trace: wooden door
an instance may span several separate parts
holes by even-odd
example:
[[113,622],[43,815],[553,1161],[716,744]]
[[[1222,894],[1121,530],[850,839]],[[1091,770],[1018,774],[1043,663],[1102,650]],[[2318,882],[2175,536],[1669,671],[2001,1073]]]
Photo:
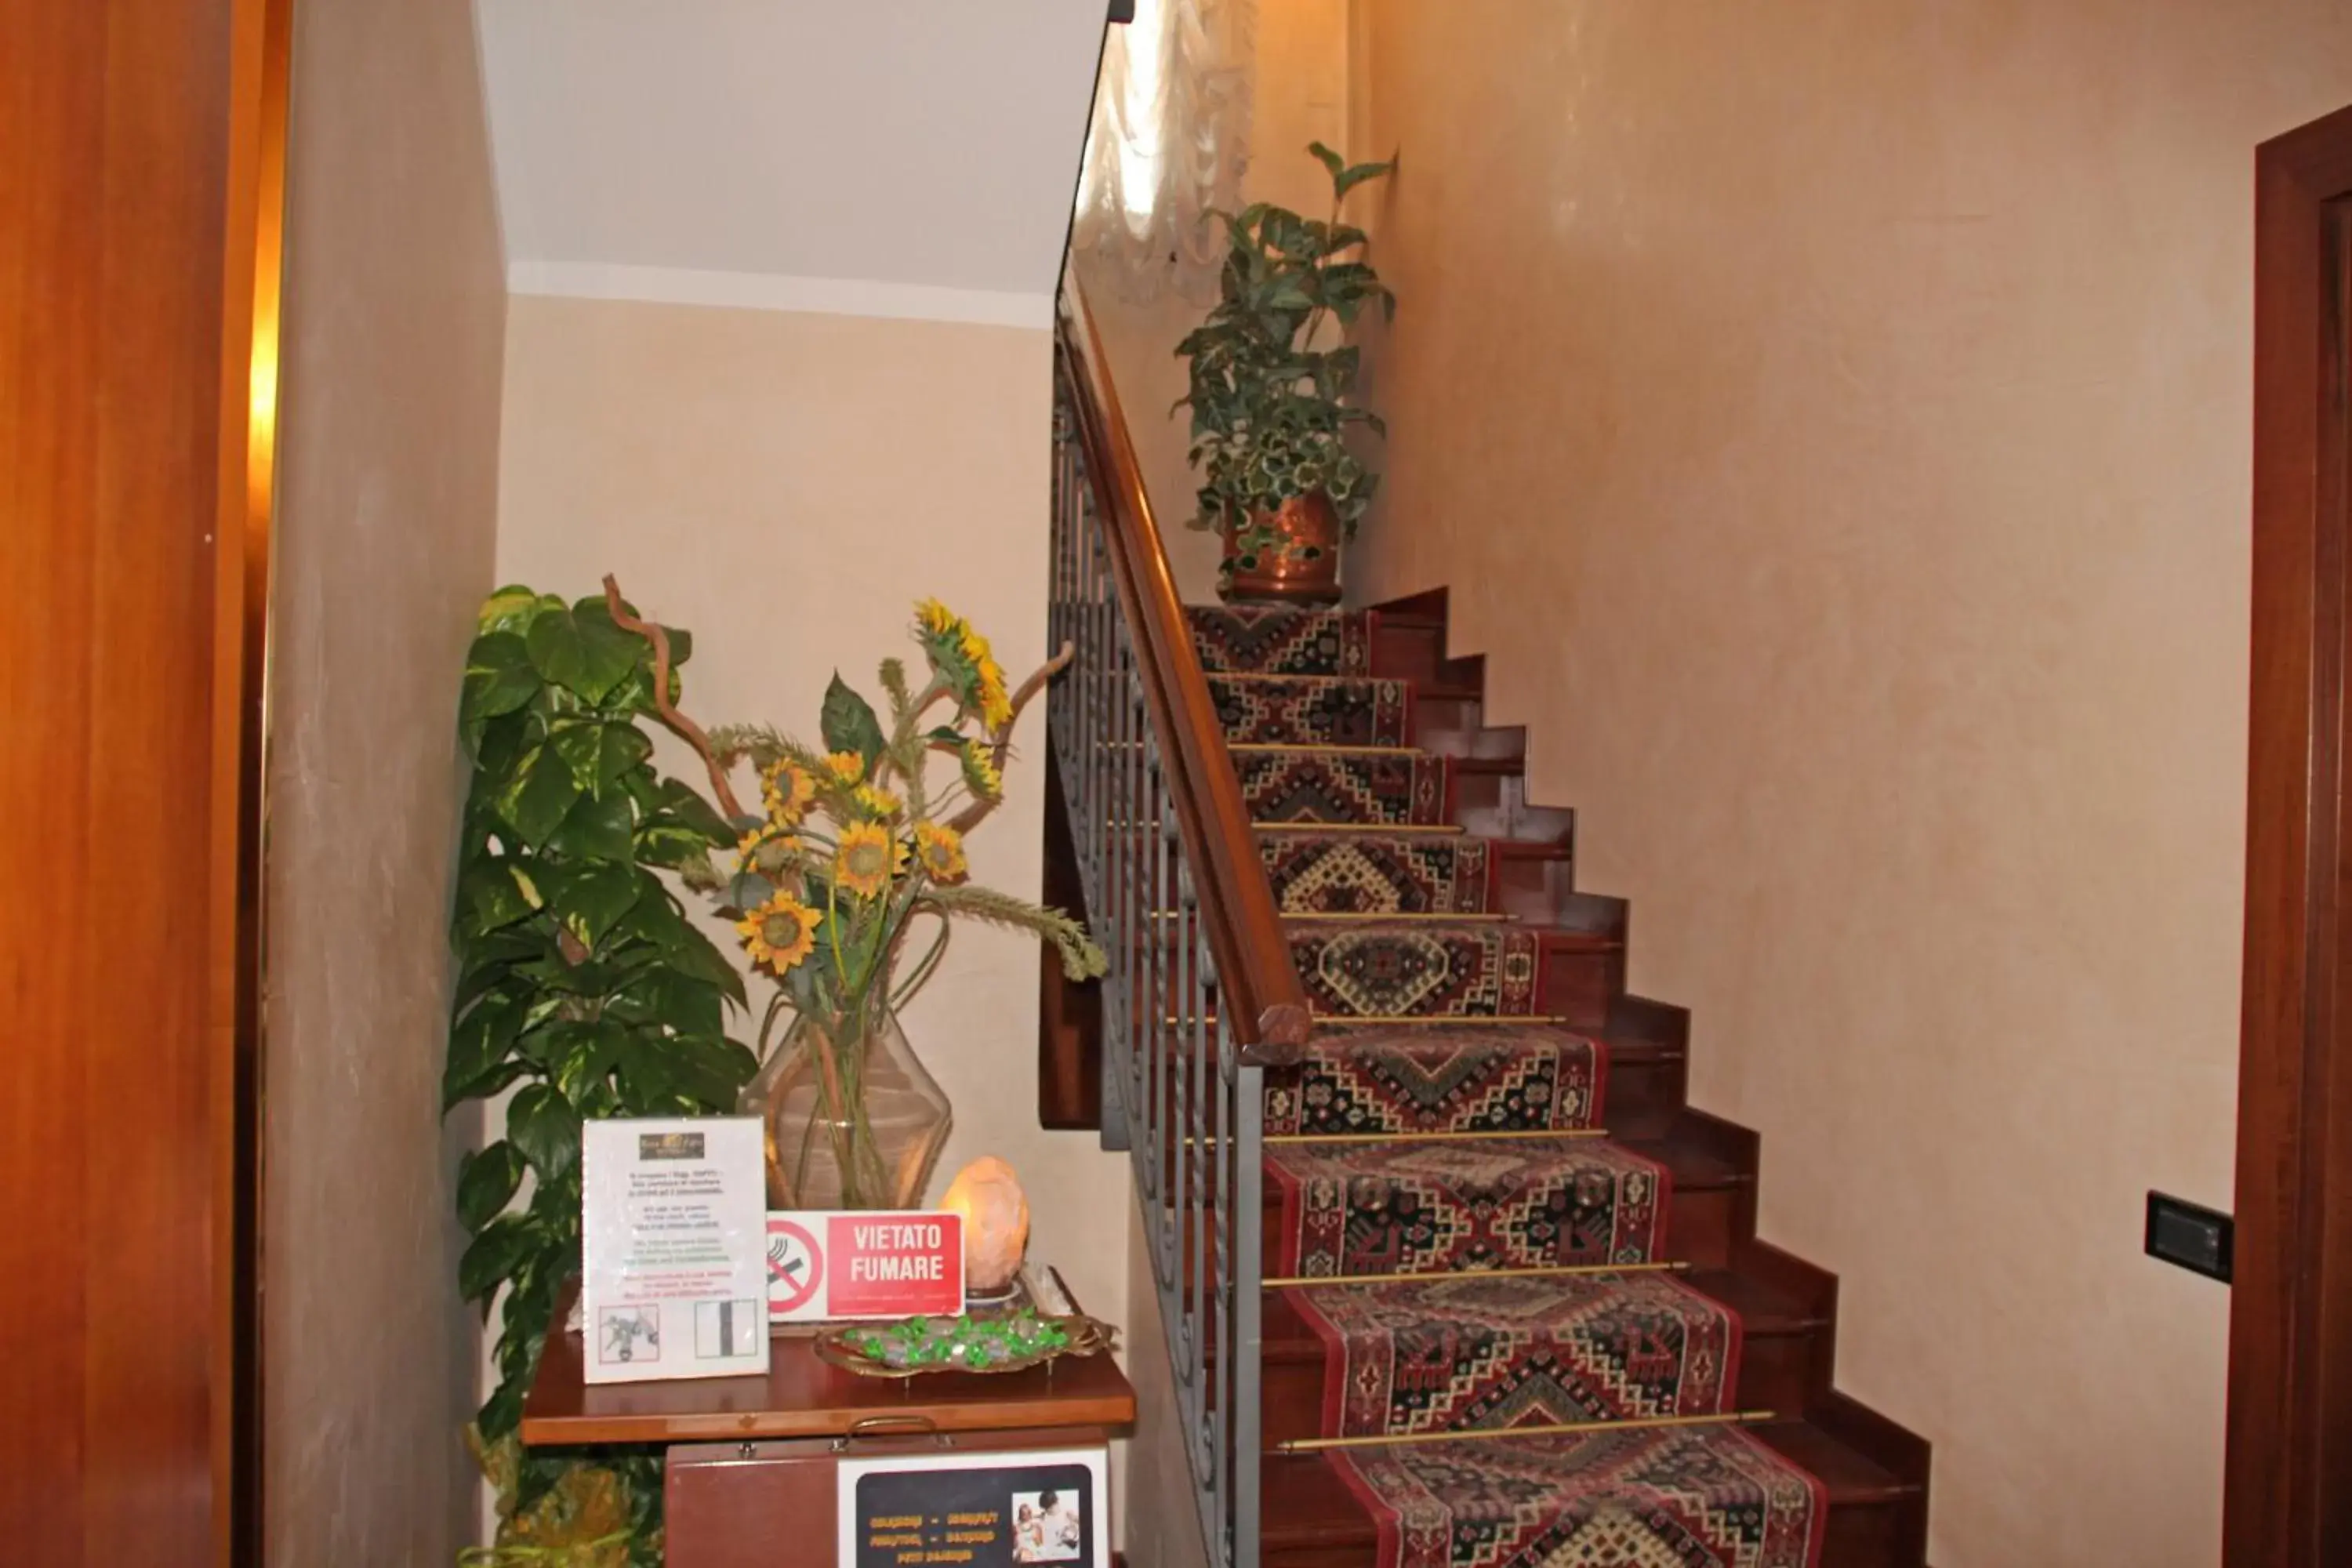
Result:
[[241,1358],[236,1259],[250,1187],[238,1180],[239,1012],[251,993],[239,940],[237,882],[249,859],[248,576],[262,536],[248,484],[254,395],[253,330],[266,31],[258,0],[0,0],[0,1559],[48,1568],[164,1568],[229,1562],[236,1544]]
[[2347,773],[2352,734],[2352,109],[2266,143],[2258,153],[2252,651],[2245,966],[2225,1528],[2228,1568],[2332,1568],[2352,1562],[2352,801]]

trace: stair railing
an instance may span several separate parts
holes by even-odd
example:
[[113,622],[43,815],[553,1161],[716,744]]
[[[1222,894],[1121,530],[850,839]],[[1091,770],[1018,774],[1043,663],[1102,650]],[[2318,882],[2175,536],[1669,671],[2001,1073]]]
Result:
[[1110,960],[1103,988],[1104,1139],[1130,1154],[1205,1543],[1219,1568],[1258,1565],[1264,1071],[1297,1063],[1310,1024],[1244,802],[1098,337],[1074,273],[1066,273],[1057,310],[1052,558],[1052,639],[1076,644],[1076,663],[1052,690],[1049,724],[1090,925]]

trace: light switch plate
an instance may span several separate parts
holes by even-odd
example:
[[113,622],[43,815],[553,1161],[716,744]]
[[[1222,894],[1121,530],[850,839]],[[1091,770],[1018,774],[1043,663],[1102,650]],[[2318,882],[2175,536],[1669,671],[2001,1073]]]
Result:
[[2232,1215],[2151,1191],[2147,1203],[2144,1247],[2147,1255],[2226,1283],[2231,1280],[2233,1267],[2234,1223]]

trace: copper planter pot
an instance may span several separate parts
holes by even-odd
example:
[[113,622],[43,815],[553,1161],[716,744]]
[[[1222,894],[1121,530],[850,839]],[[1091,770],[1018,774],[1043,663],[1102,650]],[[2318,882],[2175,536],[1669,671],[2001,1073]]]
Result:
[[[1320,491],[1287,500],[1276,510],[1253,512],[1248,529],[1228,529],[1223,532],[1224,567],[1220,579],[1220,595],[1227,600],[1268,600],[1308,605],[1329,605],[1339,599],[1339,523],[1329,496]],[[1256,534],[1260,540],[1245,552],[1240,542],[1244,533]],[[1268,529],[1274,538],[1263,538]]]

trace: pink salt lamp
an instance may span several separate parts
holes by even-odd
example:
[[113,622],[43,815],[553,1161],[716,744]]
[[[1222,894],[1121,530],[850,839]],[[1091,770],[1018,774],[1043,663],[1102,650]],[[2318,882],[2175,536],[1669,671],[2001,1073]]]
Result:
[[1025,1197],[1012,1167],[1000,1158],[985,1155],[968,1163],[952,1179],[940,1206],[962,1216],[965,1261],[965,1287],[968,1297],[1000,1296],[1010,1288],[1020,1268],[1025,1250],[1030,1217]]

